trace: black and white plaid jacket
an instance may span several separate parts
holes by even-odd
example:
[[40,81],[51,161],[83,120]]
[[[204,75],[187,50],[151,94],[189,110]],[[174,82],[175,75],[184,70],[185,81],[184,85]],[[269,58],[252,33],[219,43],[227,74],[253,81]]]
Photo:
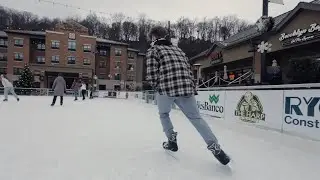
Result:
[[171,97],[184,96],[196,95],[197,94],[195,86],[194,78],[188,59],[185,54],[181,49],[176,46],[173,46],[171,42],[164,39],[160,39],[155,41],[151,48],[148,49],[146,57],[147,57],[147,81],[149,81],[151,85],[158,93],[162,95],[166,95]]

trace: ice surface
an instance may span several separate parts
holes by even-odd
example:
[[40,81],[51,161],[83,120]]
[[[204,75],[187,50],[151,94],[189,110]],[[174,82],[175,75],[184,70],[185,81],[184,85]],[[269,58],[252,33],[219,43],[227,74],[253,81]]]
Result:
[[234,161],[230,164],[231,168],[220,165],[210,152],[206,151],[206,146],[196,131],[180,111],[174,110],[171,116],[178,132],[179,152],[175,153],[174,158],[167,154],[161,147],[162,142],[165,138],[159,122],[156,106],[139,102],[135,100],[115,99],[97,99],[74,102],[72,98],[65,98],[65,104],[61,108],[58,97],[56,107],[50,107],[51,97],[21,97],[21,102],[17,102],[10,96],[8,102],[0,102],[0,180],[144,180],[190,180],[194,179],[207,180],[292,180],[319,179],[320,149],[320,143],[285,135],[275,132],[227,122],[206,117],[226,152],[230,154]]

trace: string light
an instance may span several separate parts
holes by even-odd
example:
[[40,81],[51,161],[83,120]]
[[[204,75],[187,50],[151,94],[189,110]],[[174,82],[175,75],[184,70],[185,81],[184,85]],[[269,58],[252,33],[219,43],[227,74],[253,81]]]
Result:
[[53,4],[54,7],[56,5],[61,6],[67,8],[73,8],[79,10],[85,11],[91,13],[100,14],[112,16],[112,14],[110,13],[101,12],[95,11],[88,9],[83,8],[78,6],[70,5],[72,4],[67,4],[63,3],[50,0],[38,0],[39,3],[46,3]]

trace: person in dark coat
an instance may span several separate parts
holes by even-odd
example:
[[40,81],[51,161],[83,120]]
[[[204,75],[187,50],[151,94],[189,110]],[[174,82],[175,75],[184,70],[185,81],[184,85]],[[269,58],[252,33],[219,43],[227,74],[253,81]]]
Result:
[[88,87],[90,93],[89,94],[89,99],[93,99],[93,95],[94,87],[90,84],[88,85],[89,89]]
[[66,83],[60,72],[54,81],[52,88],[54,91],[54,95],[53,100],[51,106],[54,106],[55,102],[56,102],[57,96],[60,96],[60,105],[63,105],[63,98],[64,94],[66,91]]
[[79,99],[77,98],[79,95],[79,90],[81,86],[81,81],[76,79],[74,79],[74,81],[71,87],[73,89],[75,98],[74,100],[76,101]]

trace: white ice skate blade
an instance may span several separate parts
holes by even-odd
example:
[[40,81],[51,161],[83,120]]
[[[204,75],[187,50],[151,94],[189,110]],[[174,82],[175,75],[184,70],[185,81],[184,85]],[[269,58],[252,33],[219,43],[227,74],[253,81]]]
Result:
[[176,155],[175,152],[173,152],[169,150],[164,149],[165,152],[170,156],[176,160],[179,161],[179,159]]

